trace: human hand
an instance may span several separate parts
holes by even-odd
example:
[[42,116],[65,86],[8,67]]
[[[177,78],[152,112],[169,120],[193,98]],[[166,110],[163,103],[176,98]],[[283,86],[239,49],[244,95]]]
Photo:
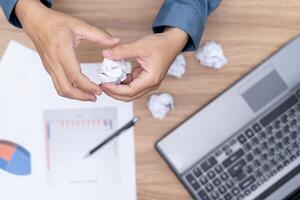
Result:
[[113,37],[104,31],[81,20],[76,18],[47,8],[41,4],[39,0],[19,0],[15,8],[15,12],[25,31],[33,42],[41,58],[46,70],[50,74],[57,92],[61,96],[86,101],[96,101],[96,96],[101,94],[101,88],[96,84],[92,82],[85,76],[81,73],[80,66],[75,56],[74,48],[79,44],[81,40],[88,40],[99,43],[99,45],[114,45],[119,43],[119,39]]
[[148,92],[157,89],[166,75],[169,68],[175,58],[182,50],[188,39],[187,34],[182,30],[175,28],[167,28],[163,33],[159,34],[149,35],[133,43],[118,46],[112,49],[104,50],[103,52],[103,56],[109,59],[116,60],[131,58],[135,58],[138,64],[129,75],[127,79],[122,83],[124,84],[117,85],[110,83],[105,83],[100,85],[103,91],[108,95],[116,99],[124,101],[131,101],[142,96]]

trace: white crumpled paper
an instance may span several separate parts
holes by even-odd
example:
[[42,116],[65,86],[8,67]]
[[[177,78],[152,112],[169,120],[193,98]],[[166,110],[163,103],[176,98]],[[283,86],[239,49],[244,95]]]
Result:
[[174,100],[172,96],[170,94],[166,93],[163,93],[159,94],[155,94],[150,97],[148,103],[148,108],[152,115],[155,119],[164,119],[169,112],[174,109]]
[[97,70],[98,75],[101,82],[102,83],[108,83],[106,82],[118,84],[125,80],[127,76],[131,71],[131,64],[128,62],[123,61],[125,60],[116,61],[108,59],[105,58],[102,63],[100,67]]
[[170,67],[168,71],[167,75],[177,78],[180,78],[185,74],[187,65],[186,62],[185,57],[181,54],[179,54],[174,61]]
[[228,63],[228,61],[226,57],[224,55],[221,45],[218,44],[218,43],[211,41],[207,42],[206,42],[204,46],[198,49],[196,53],[196,58],[200,61],[202,65],[213,68],[218,69],[222,68],[224,65]]

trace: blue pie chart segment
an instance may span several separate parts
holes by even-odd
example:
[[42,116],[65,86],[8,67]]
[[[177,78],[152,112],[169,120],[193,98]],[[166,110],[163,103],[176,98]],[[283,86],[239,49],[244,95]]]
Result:
[[9,141],[1,140],[0,141],[0,169],[1,169],[9,173],[22,176],[31,174],[31,158],[30,154],[26,149],[19,145]]

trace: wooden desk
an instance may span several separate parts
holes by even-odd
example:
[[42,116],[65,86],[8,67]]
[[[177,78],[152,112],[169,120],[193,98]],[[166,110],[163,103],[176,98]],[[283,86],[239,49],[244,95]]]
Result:
[[[154,200],[158,199],[165,200],[181,200],[190,199],[189,195],[154,149],[154,143],[176,125],[219,94],[279,48],[290,39],[300,33],[300,0],[294,0],[253,0],[249,1],[243,0],[224,0],[217,11],[210,16],[202,41],[213,40],[221,43],[229,60],[229,64],[223,69],[218,71],[201,67],[195,59],[193,53],[185,53],[188,60],[188,73],[180,80],[166,78],[158,92],[168,92],[174,95],[176,102],[176,109],[163,121],[154,120],[149,114],[146,105],[149,94],[135,102],[135,114],[142,119],[136,128],[136,158],[138,199],[145,200]],[[80,0],[67,1],[57,0],[54,8],[81,18],[92,24],[102,27],[113,34],[119,36],[125,42],[133,41],[140,37],[151,33],[151,25],[163,0]],[[0,18],[0,54],[2,54],[9,40],[14,39],[27,45],[33,47],[27,36],[21,31],[10,26],[3,17]],[[100,48],[90,43],[84,43],[77,48],[78,59],[83,62],[101,61]],[[205,133],[198,133],[203,135],[205,141]]]

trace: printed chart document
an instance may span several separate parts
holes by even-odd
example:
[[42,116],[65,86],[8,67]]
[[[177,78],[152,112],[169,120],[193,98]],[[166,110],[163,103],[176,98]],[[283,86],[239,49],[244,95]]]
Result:
[[[38,54],[34,51],[17,43],[12,41],[2,57],[0,67],[0,90],[1,94],[0,103],[0,185],[2,198],[12,200],[46,200],[61,199],[84,200],[136,200],[134,145],[133,129],[130,129],[90,157],[84,158],[85,154],[92,148],[119,128],[133,118],[133,104],[117,101],[105,95],[101,95],[96,103],[88,102],[82,102],[59,97],[54,89],[51,78],[45,71]],[[90,72],[97,68],[98,63],[82,64],[82,69]],[[19,163],[25,163],[23,167],[19,167]],[[91,72],[92,77],[98,75]]]
[[71,183],[95,183],[101,181],[116,183],[120,182],[119,154],[117,142],[115,140],[105,146],[94,155],[87,158],[84,158],[88,151],[93,147],[97,146],[99,142],[105,140],[117,127],[117,109],[112,107],[108,107],[106,108],[69,109],[53,110],[48,110],[44,112],[44,117],[47,134],[47,143],[48,178],[49,184],[53,185]]

